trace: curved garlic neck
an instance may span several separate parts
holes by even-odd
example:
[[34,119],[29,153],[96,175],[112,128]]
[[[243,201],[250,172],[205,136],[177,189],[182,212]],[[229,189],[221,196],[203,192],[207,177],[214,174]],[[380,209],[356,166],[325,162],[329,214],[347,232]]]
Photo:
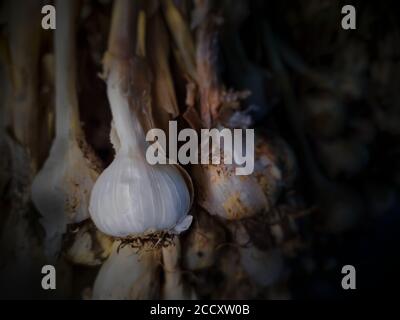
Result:
[[113,119],[115,123],[115,128],[119,138],[121,147],[119,151],[126,151],[126,152],[139,149],[144,150],[146,143],[144,131],[135,111],[131,109],[129,102],[129,92],[123,92],[119,83],[118,82],[122,80],[117,70],[110,70],[110,72],[107,81],[107,89],[108,97],[110,102]]

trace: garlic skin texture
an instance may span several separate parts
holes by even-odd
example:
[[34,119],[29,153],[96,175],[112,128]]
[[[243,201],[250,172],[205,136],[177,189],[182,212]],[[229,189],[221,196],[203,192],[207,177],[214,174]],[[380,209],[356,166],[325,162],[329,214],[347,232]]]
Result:
[[[109,235],[117,237],[138,236],[148,233],[163,231],[178,234],[188,229],[192,221],[192,216],[187,214],[191,205],[191,196],[185,180],[177,167],[172,165],[150,165],[145,158],[147,144],[143,130],[137,116],[131,108],[127,94],[121,88],[121,73],[114,63],[109,70],[107,81],[107,91],[116,131],[112,133],[112,139],[117,147],[115,158],[109,167],[105,169],[96,182],[92,190],[89,209],[92,220],[101,231]],[[140,103],[134,107],[141,107]]]

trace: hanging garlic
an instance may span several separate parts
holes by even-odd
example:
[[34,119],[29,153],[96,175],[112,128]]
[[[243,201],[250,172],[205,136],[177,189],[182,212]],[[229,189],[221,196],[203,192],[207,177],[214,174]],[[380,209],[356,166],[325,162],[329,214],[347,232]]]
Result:
[[[271,157],[267,148],[266,152],[262,150],[257,152],[254,156],[254,171],[251,175],[241,176],[236,175],[237,163],[225,164],[221,158],[221,164],[213,164],[194,166],[192,173],[199,195],[197,200],[200,206],[207,210],[211,214],[230,220],[234,220],[251,217],[261,212],[269,210],[275,203],[282,188],[283,176],[280,166],[275,159]],[[218,26],[211,14],[209,17],[200,22],[197,33],[198,40],[197,53],[197,68],[199,81],[200,103],[200,112],[203,123],[208,127],[213,126],[223,129],[219,125],[219,116],[222,109],[238,103],[239,93],[230,93],[226,91],[218,76],[217,62],[218,50],[217,40]],[[264,143],[259,136],[255,142],[256,146]],[[201,7],[207,3],[197,3]],[[221,148],[220,154],[224,153]]]
[[179,266],[180,260],[181,247],[179,239],[175,238],[171,244],[167,246],[162,248],[165,284],[162,289],[162,295],[163,299],[170,300],[186,300],[190,299],[192,300],[196,299],[195,293],[190,286],[187,285],[184,280]]
[[[30,193],[32,178],[36,165],[37,154],[38,130],[37,118],[39,107],[35,99],[38,82],[37,81],[39,61],[40,33],[40,16],[41,0],[33,0],[28,3],[21,0],[9,2],[11,11],[7,12],[8,22],[11,31],[9,41],[11,52],[7,64],[11,72],[4,88],[5,98],[0,117],[3,121],[1,128],[0,139],[4,139],[6,150],[2,150],[2,157],[7,158],[7,170],[9,174],[6,189],[1,200],[7,199],[7,206],[1,210],[0,261],[0,299],[35,299],[50,298],[49,291],[43,290],[39,284],[42,278],[41,269],[47,262],[44,256],[41,239],[37,225],[37,215],[31,204]],[[71,281],[69,267],[62,263],[56,263],[57,275],[57,291],[52,290],[51,298],[55,299],[66,298],[69,294],[69,285]],[[47,124],[43,123],[42,127],[47,129]],[[8,131],[2,131],[6,126]]]
[[115,2],[109,44],[109,48],[105,61],[105,67],[107,79],[107,92],[111,107],[115,129],[112,140],[119,146],[116,151],[115,158],[109,167],[105,169],[98,179],[92,191],[89,210],[93,221],[102,232],[115,237],[138,236],[149,233],[162,232],[179,233],[187,229],[191,223],[193,217],[187,214],[191,205],[191,196],[187,184],[178,167],[171,165],[150,165],[147,161],[145,155],[147,146],[143,125],[152,121],[149,110],[151,106],[149,74],[145,59],[144,37],[145,15],[141,10],[137,20],[137,56],[133,56],[132,39],[133,30],[132,25],[135,10],[133,1],[119,0]]
[[101,268],[94,283],[92,298],[96,300],[111,300],[157,299],[159,294],[159,269],[160,251],[155,249],[142,248],[139,253],[137,249],[127,245],[122,247],[120,241],[115,241],[113,245],[111,254]]
[[76,86],[75,41],[75,19],[77,11],[77,1],[57,1],[57,7],[59,14],[55,36],[56,78],[56,135],[51,148],[50,154],[43,167],[34,180],[32,187],[32,198],[35,205],[42,215],[42,223],[46,232],[45,251],[50,258],[54,258],[58,253],[61,247],[62,236],[65,232],[67,224],[81,222],[89,217],[88,208],[90,191],[98,175],[97,161],[93,152],[87,144],[80,126]]

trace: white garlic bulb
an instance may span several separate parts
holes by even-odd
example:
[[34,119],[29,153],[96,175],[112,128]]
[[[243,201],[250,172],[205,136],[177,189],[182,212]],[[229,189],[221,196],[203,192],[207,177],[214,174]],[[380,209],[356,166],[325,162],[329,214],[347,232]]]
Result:
[[32,200],[42,216],[42,223],[46,231],[45,250],[49,258],[54,258],[61,248],[62,235],[65,233],[67,224],[81,222],[89,217],[88,208],[91,189],[98,175],[98,166],[96,156],[87,144],[80,126],[76,86],[75,43],[75,33],[76,1],[58,1],[57,5],[61,14],[58,20],[55,36],[56,76],[56,135],[51,148],[49,156],[44,165],[33,181],[32,188]]
[[113,245],[112,252],[108,259],[102,266],[98,274],[94,284],[92,298],[96,300],[149,299],[153,299],[158,298],[159,282],[159,272],[158,263],[160,258],[160,254],[159,250],[151,250],[143,248],[140,252],[136,249],[128,245],[120,247],[120,241],[115,241]]
[[[119,147],[114,160],[111,164],[99,177],[92,191],[89,210],[93,221],[101,231],[112,236],[121,237],[161,231],[165,231],[173,233],[179,233],[187,229],[191,225],[192,217],[187,215],[191,205],[191,197],[185,180],[177,167],[170,165],[150,165],[145,158],[146,146],[145,135],[140,123],[129,103],[128,95],[121,87],[121,74],[113,64],[107,77],[107,91],[112,111],[117,139],[113,136],[113,141],[119,141]],[[149,94],[142,91],[143,95]]]

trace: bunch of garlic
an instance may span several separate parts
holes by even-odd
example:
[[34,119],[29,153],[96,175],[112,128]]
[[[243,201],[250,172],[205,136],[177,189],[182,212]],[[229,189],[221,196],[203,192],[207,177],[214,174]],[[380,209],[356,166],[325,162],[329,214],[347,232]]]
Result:
[[132,22],[137,15],[132,1],[122,0],[115,1],[108,51],[105,62],[107,92],[111,108],[115,129],[112,141],[119,146],[116,151],[115,159],[103,172],[99,177],[92,191],[89,210],[93,221],[102,232],[115,237],[138,236],[150,233],[166,232],[179,234],[190,226],[193,217],[188,214],[191,204],[191,196],[187,182],[184,177],[184,172],[179,170],[178,166],[168,165],[150,165],[146,159],[146,149],[148,145],[145,138],[144,125],[151,122],[151,94],[149,74],[145,58],[144,38],[145,34],[145,14],[142,10],[137,16],[137,46],[135,55],[130,44],[134,38],[134,26]]
[[57,8],[60,13],[58,18],[55,36],[56,86],[56,134],[48,158],[34,180],[32,187],[32,200],[42,216],[42,223],[46,231],[45,250],[49,258],[55,258],[61,249],[62,236],[66,231],[67,224],[78,223],[89,217],[88,209],[90,192],[98,174],[98,163],[95,155],[86,142],[80,125],[76,86],[75,41],[75,21],[77,10],[77,1],[57,1]]

